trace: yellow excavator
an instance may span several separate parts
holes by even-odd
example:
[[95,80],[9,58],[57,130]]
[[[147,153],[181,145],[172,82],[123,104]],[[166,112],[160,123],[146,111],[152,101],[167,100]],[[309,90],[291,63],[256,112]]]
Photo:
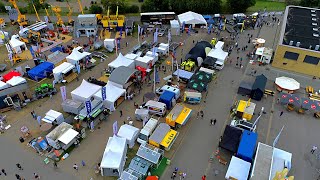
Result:
[[0,18],[0,27],[4,26],[5,22],[4,18]]
[[62,19],[60,14],[61,10],[62,9],[58,6],[52,6],[52,10],[54,11],[57,18],[57,20],[56,24],[61,27],[63,24],[64,26],[64,23]]
[[14,21],[11,23],[14,24],[18,23],[20,25],[18,26],[23,26],[23,27],[27,25],[28,23],[25,15],[21,14],[21,13],[18,6],[16,2],[16,0],[9,0],[9,1],[14,7],[17,11],[18,13],[18,17],[16,22]]
[[41,34],[39,32],[31,31],[33,30],[28,30],[28,34],[25,36],[24,37],[20,36],[20,40],[26,43],[30,43],[35,44],[39,43],[40,45],[41,41]]
[[[50,16],[46,7],[44,7],[46,13],[47,19],[48,17],[48,22],[51,23],[51,21]],[[39,0],[39,3],[42,4],[44,3],[44,0]]]
[[74,20],[72,18],[72,12],[73,12],[71,7],[70,6],[69,2],[67,1],[66,1],[68,6],[69,12],[67,15],[68,19],[68,25],[72,25],[73,27],[74,23]]

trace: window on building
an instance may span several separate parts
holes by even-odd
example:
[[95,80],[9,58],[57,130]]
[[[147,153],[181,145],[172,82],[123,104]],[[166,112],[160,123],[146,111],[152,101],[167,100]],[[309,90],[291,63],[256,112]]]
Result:
[[306,55],[304,59],[304,62],[307,63],[317,65],[319,62],[320,58]]
[[286,51],[284,55],[285,60],[286,59],[293,60],[297,60],[299,56],[299,54],[297,53]]

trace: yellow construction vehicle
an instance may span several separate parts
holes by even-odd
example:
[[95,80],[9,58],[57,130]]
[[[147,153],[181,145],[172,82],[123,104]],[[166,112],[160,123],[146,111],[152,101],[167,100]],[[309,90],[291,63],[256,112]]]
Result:
[[124,27],[125,17],[124,15],[118,15],[118,5],[117,8],[116,15],[109,15],[109,6],[108,8],[107,15],[102,17],[102,18],[101,22],[104,28],[109,28],[107,27],[113,28],[120,27],[118,28]]
[[65,25],[64,24],[64,23],[62,19],[60,14],[61,10],[62,9],[58,6],[52,6],[52,10],[54,11],[57,18],[57,20],[56,24],[59,26]]
[[195,62],[191,60],[187,59],[189,60],[185,60],[187,61],[182,62],[180,66],[181,66],[181,69],[192,72],[192,70],[193,72],[196,66]]
[[[46,7],[44,7],[46,13],[47,19],[48,17],[48,22],[51,23],[51,21],[50,16]],[[44,3],[44,0],[39,0],[39,3],[42,4]]]
[[69,12],[67,15],[68,19],[68,24],[73,26],[74,24],[74,20],[72,18],[72,12],[73,12],[68,1],[66,1],[68,6]]
[[35,44],[39,43],[40,45],[41,41],[41,34],[39,32],[31,31],[33,30],[28,30],[28,31],[27,35],[23,36],[20,36],[20,40],[26,43],[30,43]]
[[27,25],[28,23],[25,15],[21,14],[21,13],[18,6],[16,2],[16,0],[9,0],[9,1],[14,7],[17,11],[18,13],[18,17],[16,22],[14,21],[11,23],[14,24],[18,23],[20,25],[18,26],[23,26],[23,27]]

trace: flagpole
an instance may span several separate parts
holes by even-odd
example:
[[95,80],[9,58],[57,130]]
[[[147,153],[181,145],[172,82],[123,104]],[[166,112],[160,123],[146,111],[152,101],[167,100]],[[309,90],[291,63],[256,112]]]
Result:
[[140,46],[140,29],[141,31],[140,25],[138,25],[138,43]]
[[173,62],[174,59],[172,55],[172,61],[171,59],[172,63],[171,62],[172,66],[172,73],[174,69],[174,60]]
[[154,64],[154,79],[153,83],[154,81],[153,91],[155,94],[156,90],[156,67]]
[[284,124],[280,131],[278,135],[276,137],[273,143],[273,146],[274,148],[277,143],[284,128]]

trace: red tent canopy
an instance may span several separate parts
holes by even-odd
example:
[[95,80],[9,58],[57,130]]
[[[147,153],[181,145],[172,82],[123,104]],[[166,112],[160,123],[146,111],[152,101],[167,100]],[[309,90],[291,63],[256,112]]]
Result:
[[12,77],[17,76],[21,76],[21,74],[20,73],[15,71],[12,71],[3,76],[3,81],[5,82],[11,79]]
[[157,180],[160,179],[156,176],[149,176],[145,179],[148,180]]

